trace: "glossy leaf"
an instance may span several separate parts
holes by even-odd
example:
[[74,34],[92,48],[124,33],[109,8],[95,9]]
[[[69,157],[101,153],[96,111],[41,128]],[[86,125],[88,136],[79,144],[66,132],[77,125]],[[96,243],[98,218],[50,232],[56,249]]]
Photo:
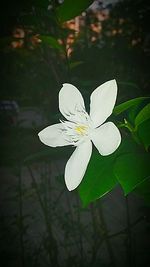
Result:
[[138,126],[138,130],[137,132],[139,137],[141,141],[147,150],[150,145],[150,120],[148,120]]
[[96,199],[101,197],[113,189],[117,183],[118,183],[114,173],[114,166],[116,158],[120,157],[121,156],[130,152],[135,153],[139,152],[140,148],[131,138],[125,138],[121,143],[120,147],[118,148],[116,152],[109,156],[104,157],[99,154],[96,149],[93,153],[86,172],[81,184],[80,184],[79,188],[79,192],[81,200],[82,200],[83,206],[85,206]]
[[81,200],[82,200],[83,206],[85,206],[91,202],[101,197],[113,189],[113,188],[117,183],[117,181],[113,172],[113,166],[115,158],[114,154],[110,156],[104,157],[100,155],[97,151],[95,151],[92,156],[85,175],[79,187],[79,192]]
[[139,112],[149,103],[150,99],[148,97],[142,101],[138,104],[133,106],[127,110],[127,117],[130,123],[133,125],[135,124],[135,119]]
[[139,184],[150,176],[150,155],[147,153],[129,153],[118,157],[114,166],[114,171],[116,178],[121,185],[124,191],[125,195],[126,195],[138,186]]
[[92,4],[93,0],[77,0],[74,2],[71,0],[64,0],[64,1],[56,10],[56,14],[60,22],[64,22],[70,20],[75,17],[79,15],[85,10]]
[[125,154],[130,153],[140,153],[141,151],[141,147],[132,139],[134,138],[128,137],[125,138],[125,136],[123,140],[122,138],[121,144],[115,153],[116,153],[117,157],[118,157]]
[[146,105],[138,114],[135,119],[135,126],[137,127],[142,123],[147,120],[150,119],[150,103]]
[[118,115],[123,112],[136,105],[138,105],[143,101],[149,98],[147,97],[138,97],[140,98],[135,98],[125,102],[116,106],[114,109],[113,113],[116,115]]

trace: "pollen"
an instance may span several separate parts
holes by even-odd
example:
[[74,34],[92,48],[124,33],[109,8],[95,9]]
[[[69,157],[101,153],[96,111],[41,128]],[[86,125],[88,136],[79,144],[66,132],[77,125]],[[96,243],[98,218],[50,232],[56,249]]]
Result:
[[87,130],[87,126],[82,125],[80,126],[76,126],[75,129],[76,132],[81,135],[85,135],[85,134]]

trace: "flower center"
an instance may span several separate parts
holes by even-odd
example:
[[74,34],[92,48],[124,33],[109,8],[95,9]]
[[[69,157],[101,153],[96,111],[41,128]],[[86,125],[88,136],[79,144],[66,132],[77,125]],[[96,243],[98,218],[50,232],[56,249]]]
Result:
[[80,143],[86,138],[88,137],[90,129],[90,127],[87,123],[87,125],[83,124],[79,124],[74,122],[66,121],[61,121],[62,125],[63,125],[62,132],[64,132],[66,137],[66,140],[72,144],[76,146]]
[[80,126],[76,126],[75,129],[75,130],[77,133],[78,134],[83,136],[84,135],[87,133],[87,128],[89,127],[82,125],[78,125]]

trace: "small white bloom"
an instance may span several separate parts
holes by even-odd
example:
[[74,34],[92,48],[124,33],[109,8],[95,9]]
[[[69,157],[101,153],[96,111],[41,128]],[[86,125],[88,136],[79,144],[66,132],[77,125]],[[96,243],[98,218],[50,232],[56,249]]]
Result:
[[44,129],[38,134],[41,141],[46,145],[53,147],[71,145],[77,146],[75,150],[68,161],[65,168],[65,182],[67,187],[69,191],[73,190],[79,185],[82,180],[84,175],[91,156],[92,150],[92,142],[96,147],[101,155],[105,156],[111,154],[117,149],[120,144],[121,140],[121,136],[119,131],[115,124],[111,122],[104,123],[107,118],[111,115],[116,101],[117,91],[117,85],[115,80],[111,80],[103,84],[94,90],[90,98],[90,114],[88,115],[85,109],[84,101],[81,94],[77,88],[71,84],[65,83],[61,89],[59,93],[59,110],[68,121],[61,121],[60,123],[49,126]]

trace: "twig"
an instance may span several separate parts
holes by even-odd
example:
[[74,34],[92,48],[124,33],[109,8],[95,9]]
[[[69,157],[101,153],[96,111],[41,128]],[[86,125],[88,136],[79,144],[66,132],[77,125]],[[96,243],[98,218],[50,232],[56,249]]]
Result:
[[[127,232],[127,227],[123,229],[124,230],[119,231],[116,233],[109,235],[107,236],[110,238],[116,237],[123,234],[124,235],[125,234],[126,236]],[[143,220],[144,220],[144,217],[142,216],[138,218],[134,223],[130,224],[130,228],[134,227],[136,225]]]
[[35,178],[33,174],[32,170],[28,165],[28,169],[33,183],[33,185],[35,188],[38,199],[41,206],[42,211],[45,219],[45,222],[47,229],[48,234],[51,247],[52,248],[48,251],[50,259],[50,260],[53,266],[59,267],[58,258],[57,243],[53,236],[51,227],[50,220],[49,221],[47,210],[40,195],[38,186]]
[[128,266],[130,267],[134,266],[131,264],[133,263],[132,250],[132,235],[131,231],[130,216],[129,205],[128,201],[128,197],[127,196],[125,197],[126,209],[127,224],[127,228],[126,230],[127,234],[127,238],[126,242],[127,242],[126,244],[127,248],[127,252]]
[[19,198],[19,228],[20,232],[19,230],[20,237],[19,235],[20,240],[21,254],[21,261],[22,267],[26,266],[25,265],[25,262],[24,247],[23,229],[24,228],[23,221],[23,210],[22,195],[22,183],[21,170],[21,166],[19,171],[18,178],[18,182]]
[[104,235],[105,240],[107,249],[109,255],[110,261],[110,265],[113,267],[115,267],[116,266],[115,259],[112,247],[109,239],[107,227],[104,217],[103,212],[102,205],[100,201],[99,200],[99,205],[97,205],[98,211],[99,209],[99,214],[100,220],[102,224],[104,231],[105,234]]

